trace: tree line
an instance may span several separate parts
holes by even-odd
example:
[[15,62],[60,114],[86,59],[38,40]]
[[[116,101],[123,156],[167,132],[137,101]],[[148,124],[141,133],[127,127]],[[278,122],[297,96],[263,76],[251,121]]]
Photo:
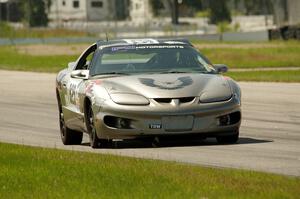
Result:
[[[221,22],[231,22],[231,12],[230,8],[234,10],[239,10],[242,4],[243,10],[243,14],[248,15],[269,14],[273,14],[274,3],[278,3],[278,1],[286,1],[284,0],[180,0],[182,1],[176,0],[151,0],[151,2],[154,12],[162,8],[167,6],[171,7],[171,16],[173,24],[179,24],[178,19],[180,15],[178,9],[182,6],[192,7],[195,11],[201,11],[205,10],[209,12],[209,18],[211,24],[217,24]],[[229,9],[229,5],[231,6]]]
[[[150,0],[154,12],[164,6],[168,6],[170,7],[172,22],[174,24],[179,24],[179,6],[184,5],[192,8],[196,10],[209,10],[209,15],[210,23],[215,24],[222,22],[231,22],[231,13],[228,4],[231,3],[235,9],[238,9],[238,4],[242,3],[245,10],[245,15],[254,14],[258,14],[262,12],[268,13],[272,13],[273,5],[273,0]],[[47,14],[49,11],[51,4],[51,0],[22,0],[20,3],[23,15],[23,19],[30,27],[43,26],[47,26],[48,22],[48,18]]]

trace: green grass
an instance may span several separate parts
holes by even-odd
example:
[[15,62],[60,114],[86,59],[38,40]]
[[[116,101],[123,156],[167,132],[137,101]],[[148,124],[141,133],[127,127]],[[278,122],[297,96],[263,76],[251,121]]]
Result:
[[90,153],[64,151],[59,150],[29,147],[0,143],[0,198],[251,198],[256,199],[261,198],[265,199],[270,198],[297,198],[300,194],[300,179],[292,177],[242,170],[209,168],[155,160],[148,160]]
[[[212,59],[214,63],[223,63],[227,64],[232,68],[245,68],[274,67],[281,67],[296,66],[300,68],[300,42],[279,42],[275,44],[279,47],[274,47],[274,43],[263,43],[264,47],[262,48],[253,48],[239,49],[235,48],[231,49],[225,48],[205,48],[201,51]],[[66,67],[68,62],[75,61],[79,55],[46,55],[40,56],[19,53],[14,46],[2,46],[0,49],[0,69],[26,71],[47,72],[51,72],[55,73]],[[258,71],[236,72],[229,72],[228,75],[239,81],[261,81],[284,82],[300,82],[300,74],[299,70],[295,71],[287,71]],[[229,45],[242,45],[233,43]],[[212,44],[212,47],[216,45],[218,46],[218,44]]]
[[294,70],[286,71],[257,71],[237,72],[229,72],[225,74],[225,75],[229,76],[235,80],[238,81],[255,81],[274,82],[300,82],[300,68],[299,70],[292,71]]
[[[222,63],[227,65],[231,68],[249,68],[272,67],[300,67],[300,42],[288,42],[284,43],[279,41],[277,47],[272,46],[271,47],[272,43],[263,43],[261,45],[266,47],[258,48],[260,47],[246,48],[230,48],[240,44],[235,44],[234,43],[229,46],[222,48],[214,48],[214,46],[206,48],[201,49],[201,44],[197,45],[201,52],[205,55],[214,63]],[[247,42],[243,45],[247,46]],[[273,43],[275,45],[277,43]]]
[[0,22],[0,38],[39,38],[60,37],[75,37],[90,36],[94,36],[90,34],[82,31],[80,31],[70,30],[58,28],[59,29],[35,28],[24,28],[16,29],[10,26],[6,23],[4,22]]
[[17,52],[14,47],[10,46],[4,46],[0,48],[0,69],[13,70],[27,71],[46,72],[57,72],[62,69],[66,67],[67,67],[68,62],[75,61],[79,55],[78,56],[70,55],[54,55],[36,56],[20,53]]

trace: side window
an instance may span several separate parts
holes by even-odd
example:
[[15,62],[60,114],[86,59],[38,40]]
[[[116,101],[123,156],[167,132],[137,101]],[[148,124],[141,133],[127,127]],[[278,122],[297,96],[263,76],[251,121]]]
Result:
[[91,55],[90,53],[86,59],[86,68],[84,69],[88,69],[88,67],[89,67],[94,55],[95,51],[91,53]]
[[77,63],[77,65],[75,69],[76,70],[81,70],[88,69],[90,63],[96,50],[97,46],[95,43],[94,45],[90,46],[80,57]]

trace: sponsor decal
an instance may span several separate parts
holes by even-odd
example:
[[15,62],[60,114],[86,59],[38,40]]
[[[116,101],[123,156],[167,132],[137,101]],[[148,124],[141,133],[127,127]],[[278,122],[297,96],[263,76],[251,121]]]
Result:
[[103,81],[99,79],[97,80],[92,81],[92,83],[96,85],[100,85],[102,82]]
[[95,80],[91,82],[87,85],[87,86],[85,90],[86,93],[90,93],[92,89],[93,86],[96,85],[100,85],[102,81],[100,80]]
[[180,89],[187,86],[191,85],[193,82],[192,78],[188,76],[184,76],[186,77],[180,77],[176,79],[178,80],[172,81],[164,81],[164,82],[156,80],[149,78],[139,78],[140,82],[145,85],[151,87],[160,88],[158,89],[173,90]]
[[176,41],[167,41],[163,43],[167,44],[186,44],[184,42]]
[[227,76],[223,76],[223,79],[226,80],[230,80],[231,78]]
[[91,89],[93,85],[91,82],[90,84],[88,84],[85,90],[86,93],[90,93],[91,91]]
[[59,73],[57,78],[59,82],[65,77],[67,73],[66,72],[62,72],[60,73]]
[[137,48],[134,46],[119,46],[117,47],[113,47],[111,48],[112,52],[119,51],[123,51],[135,49]]
[[178,48],[182,49],[185,47],[181,45],[150,45],[146,46],[148,45],[144,45],[142,46],[136,46],[136,49],[180,49]]
[[70,85],[69,92],[70,99],[70,103],[75,104],[76,104],[76,84],[75,83],[71,83]]
[[122,46],[112,47],[111,50],[113,52],[119,51],[123,51],[139,49],[182,49],[185,47],[181,45],[142,45],[140,46]]
[[159,44],[159,41],[158,41],[154,39],[125,39],[124,41],[130,44]]

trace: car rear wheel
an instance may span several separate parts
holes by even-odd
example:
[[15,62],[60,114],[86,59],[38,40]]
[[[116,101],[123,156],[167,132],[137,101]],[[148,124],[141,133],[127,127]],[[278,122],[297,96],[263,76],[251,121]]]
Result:
[[216,137],[218,143],[221,144],[233,144],[237,142],[239,138],[239,130],[235,131],[235,134],[231,135],[224,136],[220,136]]
[[81,144],[83,136],[83,133],[81,132],[75,131],[71,129],[70,129],[66,126],[63,113],[60,108],[59,120],[60,126],[60,131],[61,139],[64,145],[77,145]]

